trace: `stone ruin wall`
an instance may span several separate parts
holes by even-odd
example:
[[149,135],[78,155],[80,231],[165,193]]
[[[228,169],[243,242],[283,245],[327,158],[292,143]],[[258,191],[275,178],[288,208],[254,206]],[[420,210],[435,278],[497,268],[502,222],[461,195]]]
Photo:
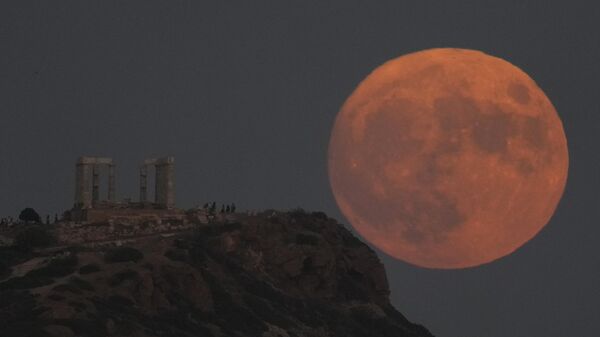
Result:
[[87,224],[88,223],[97,223],[113,221],[119,221],[127,223],[139,223],[145,221],[151,221],[158,222],[162,219],[187,220],[184,211],[177,209],[165,210],[167,209],[159,209],[127,208],[123,208],[119,209],[115,208],[99,209],[92,208],[84,210]]
[[143,237],[157,234],[175,232],[192,229],[195,224],[178,220],[172,221],[154,221],[148,220],[135,224],[124,222],[115,222],[111,221],[102,223],[86,224],[68,223],[62,224],[55,230],[59,245],[74,244],[97,243],[107,241],[115,241]]
[[148,212],[139,214],[125,214],[126,212],[119,214],[113,214],[105,221],[92,223],[88,222],[83,223],[69,222],[57,224],[55,231],[59,245],[85,244],[87,245],[130,240],[155,235],[173,233],[191,230],[200,226],[213,225],[237,221],[236,214],[218,214],[212,219],[202,210],[193,212],[171,211],[164,214]]

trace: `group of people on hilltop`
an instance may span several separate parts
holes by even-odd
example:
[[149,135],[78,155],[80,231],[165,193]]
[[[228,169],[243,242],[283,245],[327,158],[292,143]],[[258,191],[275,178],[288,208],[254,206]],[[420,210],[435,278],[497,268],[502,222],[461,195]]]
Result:
[[[35,224],[42,224],[42,223],[41,219],[35,218],[37,219],[25,219],[21,217],[19,219],[15,219],[11,216],[8,217],[0,218],[0,226],[7,226],[9,227],[16,224],[26,223]],[[47,225],[51,224],[51,217],[50,215],[46,215],[45,222],[43,222]],[[58,214],[55,214],[53,223],[58,223],[59,219]]]
[[[212,215],[216,214],[217,210],[217,207],[216,202],[213,201],[212,203],[205,203],[203,207],[203,209]],[[221,205],[220,213],[224,214],[225,213],[235,213],[236,209],[236,207],[235,203],[230,204],[232,205],[224,205],[226,204]]]
[[15,221],[12,216],[8,216],[10,217],[2,218],[0,220],[0,226],[9,226],[14,224],[15,222]]

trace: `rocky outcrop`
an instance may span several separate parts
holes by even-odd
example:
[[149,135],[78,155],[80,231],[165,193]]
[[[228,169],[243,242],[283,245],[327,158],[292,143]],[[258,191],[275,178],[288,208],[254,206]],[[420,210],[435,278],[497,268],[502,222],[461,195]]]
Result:
[[6,336],[309,336],[431,336],[425,328],[411,323],[389,304],[389,291],[384,268],[374,252],[334,220],[322,214],[299,211],[280,213],[271,211],[241,219],[234,223],[205,225],[169,238],[158,236],[136,241],[131,247],[66,248],[51,255],[30,254],[25,257],[13,257],[6,263],[12,272],[0,282],[0,335]]

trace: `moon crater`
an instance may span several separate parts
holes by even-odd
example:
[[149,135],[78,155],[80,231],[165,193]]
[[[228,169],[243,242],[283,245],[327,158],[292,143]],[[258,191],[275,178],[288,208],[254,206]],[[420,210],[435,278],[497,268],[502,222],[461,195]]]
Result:
[[385,63],[370,74],[346,101],[336,119],[329,146],[329,174],[333,192],[340,209],[361,235],[388,254],[413,264],[433,268],[462,268],[486,263],[510,253],[529,240],[548,222],[562,194],[566,180],[568,161],[566,141],[560,120],[551,103],[531,78],[508,62],[476,51],[453,49],[434,49],[404,56]]

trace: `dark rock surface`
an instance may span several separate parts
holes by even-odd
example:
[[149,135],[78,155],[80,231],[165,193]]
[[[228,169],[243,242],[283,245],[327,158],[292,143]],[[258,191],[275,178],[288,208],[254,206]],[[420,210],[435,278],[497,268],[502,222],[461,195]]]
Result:
[[146,238],[119,248],[103,247],[91,248],[71,247],[35,253],[20,253],[8,248],[1,251],[4,265],[11,271],[0,282],[0,336],[261,336],[268,337],[283,336],[432,336],[425,328],[410,322],[389,303],[389,290],[384,268],[373,251],[334,220],[321,213],[307,213],[300,211],[281,213],[271,211],[255,216],[240,218],[237,223],[204,225],[192,231],[169,237],[158,236]]

